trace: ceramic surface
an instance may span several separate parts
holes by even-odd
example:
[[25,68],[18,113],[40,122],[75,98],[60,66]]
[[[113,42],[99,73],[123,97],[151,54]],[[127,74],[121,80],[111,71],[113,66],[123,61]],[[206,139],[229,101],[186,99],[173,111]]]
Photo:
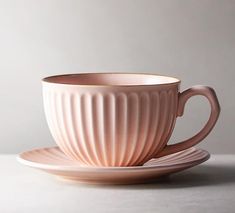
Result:
[[101,184],[130,184],[147,182],[152,181],[156,181],[159,177],[172,174],[173,173],[181,171],[199,164],[209,159],[210,154],[206,151],[201,149],[191,148],[177,153],[151,160],[146,163],[142,166],[124,167],[92,167],[84,165],[80,165],[78,161],[74,161],[67,156],[57,147],[53,147],[49,148],[43,148],[25,152],[18,156],[18,160],[22,163],[33,168],[40,169],[64,179],[72,180],[81,182]]
[[[219,104],[213,89],[205,86],[195,86],[179,94],[179,88],[180,80],[170,77],[146,74],[126,74],[110,73],[102,74],[92,73],[90,74],[75,74],[58,76],[54,76],[43,79],[43,92],[45,113],[50,130],[56,142],[62,151],[67,155],[83,164],[98,166],[123,166],[142,165],[153,157],[166,155],[180,151],[193,146],[201,141],[211,130],[215,124],[218,117],[220,109]],[[206,125],[198,134],[187,140],[177,144],[171,145],[166,145],[174,128],[177,116],[182,116],[185,104],[190,97],[195,95],[203,95],[208,99],[211,105],[211,115]]]

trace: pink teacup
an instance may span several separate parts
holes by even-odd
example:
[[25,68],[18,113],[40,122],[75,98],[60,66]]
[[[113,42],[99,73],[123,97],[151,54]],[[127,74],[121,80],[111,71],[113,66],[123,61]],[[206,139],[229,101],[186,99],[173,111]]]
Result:
[[[67,155],[83,164],[95,166],[134,166],[141,165],[152,158],[171,154],[186,149],[195,145],[204,139],[212,129],[216,122],[220,112],[220,107],[215,93],[212,88],[204,86],[195,86],[179,94],[180,79],[158,75],[146,74],[110,73],[90,73],[88,74],[75,74],[61,75],[48,77],[43,79],[43,93],[45,113],[51,133],[56,142],[62,151]],[[177,116],[182,116],[185,104],[190,97],[196,95],[202,95],[206,97],[210,103],[211,107],[211,112],[209,120],[201,131],[191,138],[180,143],[171,145],[166,145],[174,128]]]

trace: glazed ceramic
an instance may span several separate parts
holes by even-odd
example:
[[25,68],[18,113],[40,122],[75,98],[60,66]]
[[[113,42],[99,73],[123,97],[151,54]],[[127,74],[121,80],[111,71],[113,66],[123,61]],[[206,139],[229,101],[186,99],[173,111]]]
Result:
[[[73,159],[81,163],[92,166],[125,166],[142,165],[153,157],[158,157],[178,152],[193,146],[205,138],[214,126],[219,115],[220,109],[216,94],[212,88],[204,86],[195,86],[179,94],[180,79],[158,75],[144,74],[110,73],[91,73],[89,74],[75,74],[55,76],[48,77],[43,79],[43,93],[45,113],[50,130],[56,142],[62,151]],[[201,131],[190,139],[174,145],[166,145],[174,128],[177,116],[182,116],[185,104],[190,97],[196,95],[203,95],[209,100],[211,107],[211,114],[207,123]]]
[[19,155],[18,160],[22,163],[33,168],[40,169],[64,179],[77,181],[81,182],[101,184],[130,184],[147,182],[152,181],[156,181],[159,177],[172,174],[181,171],[199,164],[207,160],[210,156],[208,152],[200,149],[192,148],[173,154],[155,159],[150,160],[142,166],[126,167],[90,167],[78,164],[79,162],[71,159],[67,156],[57,147],[47,148],[37,149],[30,151],[25,152]]

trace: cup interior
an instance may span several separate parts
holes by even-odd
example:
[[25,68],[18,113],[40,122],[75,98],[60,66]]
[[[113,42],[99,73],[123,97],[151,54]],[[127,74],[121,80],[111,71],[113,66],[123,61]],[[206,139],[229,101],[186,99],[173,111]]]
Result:
[[151,85],[168,84],[172,84],[180,82],[180,80],[176,78],[172,77],[150,74],[143,74],[123,73],[84,73],[80,74],[73,74],[63,75],[51,76],[43,79],[44,82],[60,84],[82,85],[108,86],[130,86]]

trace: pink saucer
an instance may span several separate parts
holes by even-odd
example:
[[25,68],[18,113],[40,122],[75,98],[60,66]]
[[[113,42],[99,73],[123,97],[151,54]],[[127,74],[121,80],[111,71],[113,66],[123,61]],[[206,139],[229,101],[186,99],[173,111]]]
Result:
[[173,173],[178,172],[197,165],[209,159],[210,155],[207,151],[200,149],[194,147],[180,152],[155,159],[150,160],[142,166],[122,167],[91,167],[82,165],[66,156],[58,147],[50,147],[46,148],[36,149],[19,154],[17,158],[19,162],[23,164],[34,168],[39,169],[60,177],[60,178],[89,183],[104,184],[131,184],[140,183],[157,180],[160,176],[164,176],[169,175]]

